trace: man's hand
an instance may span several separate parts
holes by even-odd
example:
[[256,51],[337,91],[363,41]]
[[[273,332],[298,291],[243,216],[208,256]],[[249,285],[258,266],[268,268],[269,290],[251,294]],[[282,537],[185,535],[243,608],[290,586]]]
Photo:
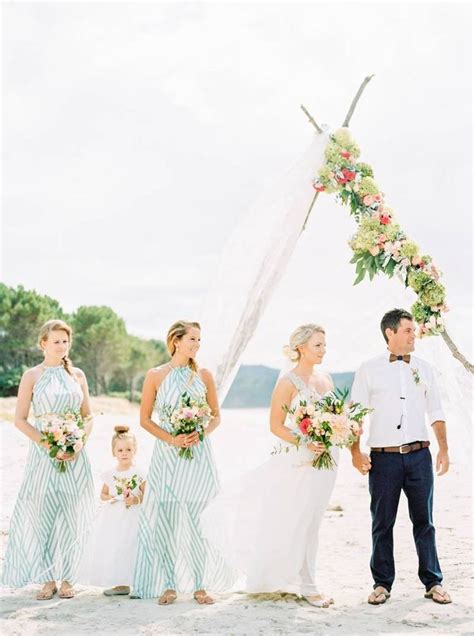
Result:
[[437,476],[441,476],[446,473],[449,469],[449,458],[447,450],[440,450],[437,455],[436,462],[436,468]]
[[352,458],[352,463],[355,468],[364,476],[370,471],[371,467],[371,462],[370,457],[366,454],[359,452],[353,453]]

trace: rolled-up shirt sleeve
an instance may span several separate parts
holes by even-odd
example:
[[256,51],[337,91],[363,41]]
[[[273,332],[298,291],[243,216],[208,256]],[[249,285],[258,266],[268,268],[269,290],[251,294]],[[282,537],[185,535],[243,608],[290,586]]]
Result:
[[363,364],[356,372],[355,375],[351,391],[351,400],[354,402],[360,402],[365,406],[369,406],[370,402],[370,395],[369,386],[366,368]]
[[434,371],[430,368],[430,379],[426,393],[426,410],[429,424],[431,425],[437,421],[446,421],[446,419],[442,404],[438,386]]

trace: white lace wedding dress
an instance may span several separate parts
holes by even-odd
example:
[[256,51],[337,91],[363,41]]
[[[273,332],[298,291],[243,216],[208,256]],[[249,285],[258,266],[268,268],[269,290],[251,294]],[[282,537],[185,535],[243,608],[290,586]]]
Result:
[[[308,448],[284,444],[289,447],[288,452],[272,455],[264,464],[247,474],[241,484],[220,494],[203,513],[201,520],[204,536],[217,548],[239,576],[238,588],[249,592],[289,592],[307,596],[321,593],[316,584],[316,563],[319,528],[335,483],[337,467],[333,470],[317,470],[311,466],[314,455]],[[319,399],[319,395],[291,371],[287,376],[298,390],[289,408],[299,405],[300,400]],[[285,425],[294,430],[294,421],[288,416]],[[337,463],[339,450],[334,448],[333,457]]]

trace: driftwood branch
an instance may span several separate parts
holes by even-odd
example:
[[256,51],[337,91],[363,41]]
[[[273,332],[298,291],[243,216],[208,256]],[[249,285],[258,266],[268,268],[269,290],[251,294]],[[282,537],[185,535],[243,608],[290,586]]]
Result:
[[[362,94],[366,86],[373,76],[373,75],[365,77],[352,102],[343,124],[344,128],[348,126],[353,113]],[[303,224],[301,232],[305,230],[312,210],[320,192],[316,192],[310,205]],[[302,104],[301,108],[320,135],[323,131],[309,112]]]
[[359,100],[365,88],[370,81],[374,75],[369,75],[371,76],[366,76],[358,90],[352,102],[348,112],[346,116],[342,125],[344,127],[348,127],[353,114]]
[[443,331],[441,335],[447,346],[451,352],[454,358],[461,362],[461,363],[470,373],[474,373],[474,365],[467,360],[464,355],[460,352],[455,344],[447,332]]
[[[474,365],[468,361],[464,355],[459,350],[447,332],[443,331],[441,335],[447,346],[451,352],[454,358],[458,360],[465,368],[469,372],[474,374]],[[342,125],[344,127],[348,127],[353,114],[363,92],[374,75],[366,76],[361,84],[352,102]],[[311,213],[320,192],[316,192],[313,198],[305,218],[301,233],[305,230]],[[305,107],[301,104],[301,108],[317,131],[320,135],[323,132],[314,119]]]
[[315,192],[315,194],[312,201],[305,218],[303,226],[301,232],[303,232],[306,228],[307,222],[311,213],[313,207],[319,195],[319,192]]
[[300,106],[303,111],[307,116],[309,120],[315,128],[320,135],[323,131],[309,112],[302,103]]

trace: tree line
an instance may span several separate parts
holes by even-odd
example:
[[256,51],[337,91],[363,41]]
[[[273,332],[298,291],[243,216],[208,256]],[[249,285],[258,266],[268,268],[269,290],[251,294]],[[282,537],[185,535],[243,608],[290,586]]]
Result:
[[121,395],[133,401],[140,393],[145,371],[149,368],[161,364],[169,359],[165,344],[159,340],[141,338],[128,333],[123,319],[108,306],[80,306],[72,315],[64,312],[59,302],[53,298],[19,286],[15,288],[0,283],[0,396],[16,395],[19,383],[24,370],[41,362],[43,357],[36,343],[40,327],[47,320],[55,318],[65,320],[74,329],[73,342],[70,356],[74,365],[80,367],[87,375],[91,394]]

